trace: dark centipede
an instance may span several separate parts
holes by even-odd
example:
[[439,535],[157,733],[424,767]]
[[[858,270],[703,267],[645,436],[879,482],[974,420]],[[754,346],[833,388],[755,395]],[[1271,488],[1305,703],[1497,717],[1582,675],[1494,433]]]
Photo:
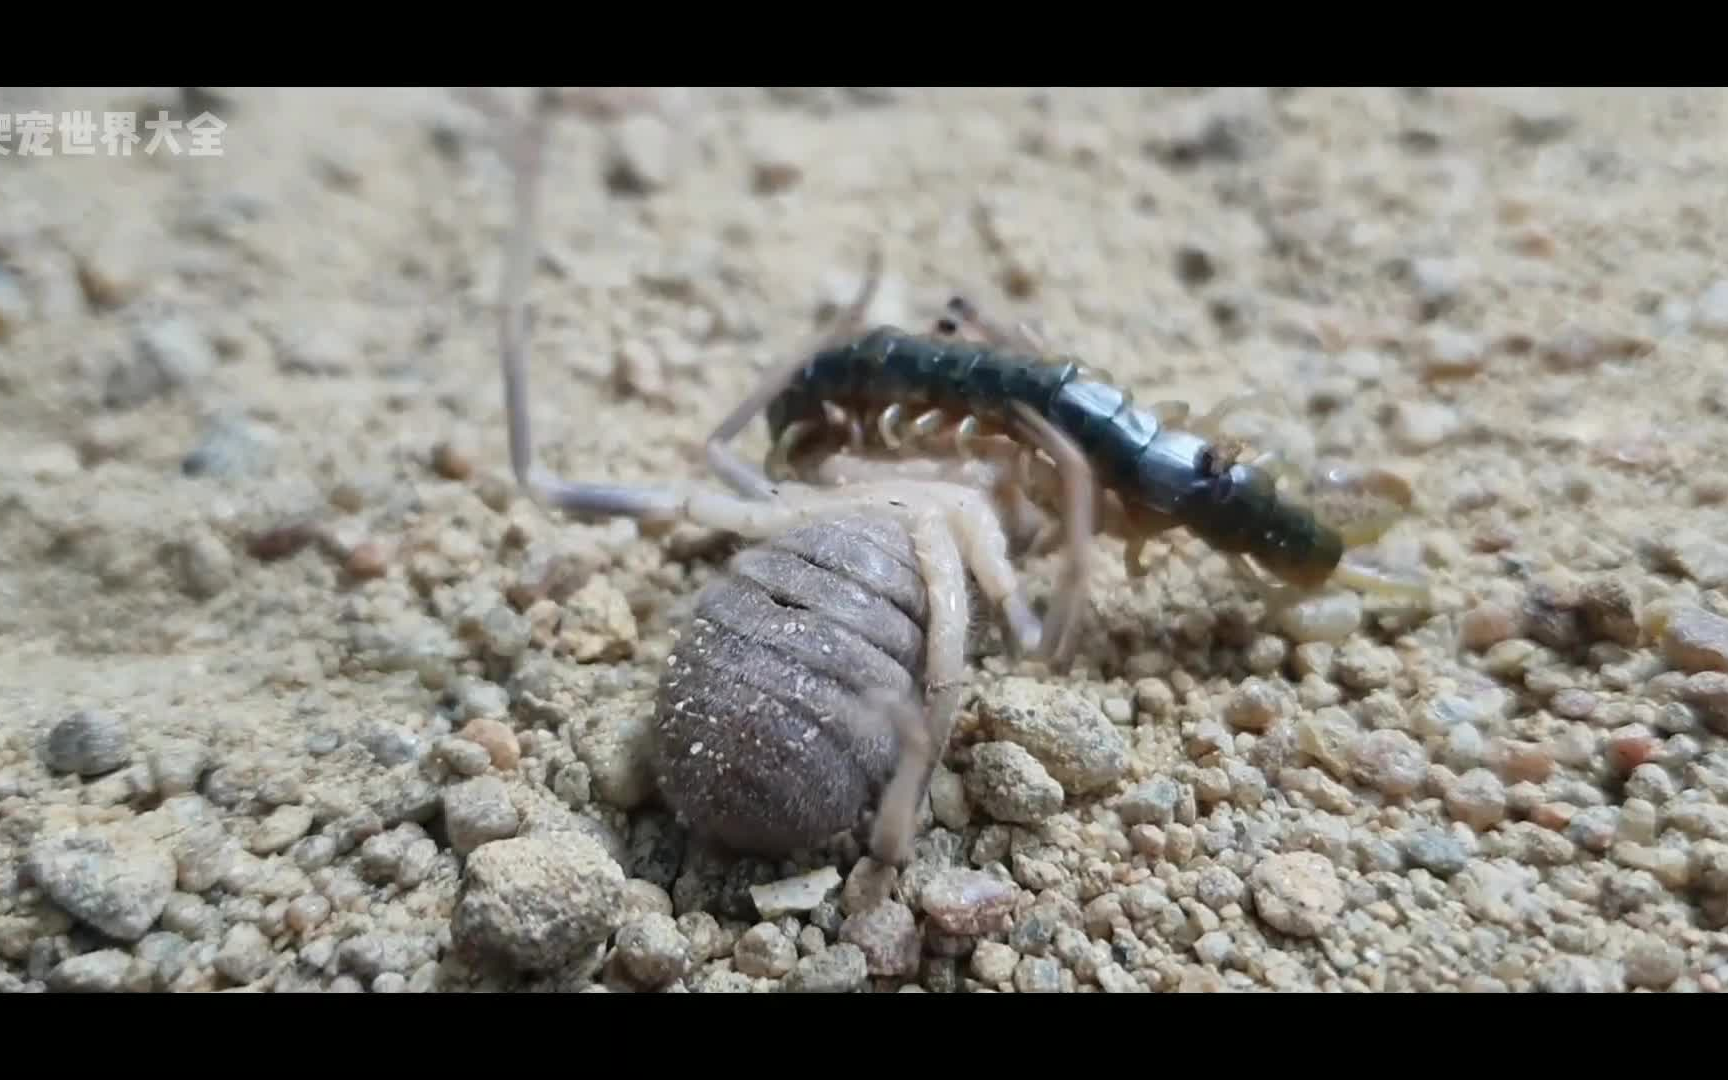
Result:
[[1087,374],[1079,364],[962,340],[915,334],[890,327],[881,327],[813,354],[766,407],[770,434],[778,443],[796,422],[821,423],[834,403],[865,413],[901,406],[975,418],[975,422],[1006,430],[1012,427],[1012,406],[1023,405],[1048,421],[1085,454],[1102,486],[1120,500],[1140,536],[1183,525],[1220,551],[1249,557],[1285,582],[1315,586],[1333,575],[1348,545],[1343,533],[1322,523],[1309,509],[1279,497],[1272,472],[1234,460],[1234,454],[1214,441],[1163,422],[1154,410],[1136,407],[1121,389]]

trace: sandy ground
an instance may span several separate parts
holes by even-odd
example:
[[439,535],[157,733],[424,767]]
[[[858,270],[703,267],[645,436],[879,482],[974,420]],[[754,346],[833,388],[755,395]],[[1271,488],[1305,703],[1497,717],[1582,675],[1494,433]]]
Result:
[[[1377,551],[1433,583],[1429,610],[1339,595],[1280,622],[1214,557],[1184,536],[1154,543],[1151,575],[1127,580],[1116,541],[1102,539],[1081,663],[1065,678],[1007,660],[983,613],[960,730],[934,783],[914,863],[886,873],[848,844],[795,861],[729,860],[694,845],[658,805],[642,748],[661,662],[723,554],[699,528],[643,538],[632,524],[567,525],[524,500],[509,481],[492,309],[511,204],[494,125],[446,91],[224,90],[189,101],[175,88],[9,89],[0,108],[218,115],[221,156],[176,155],[0,157],[0,989],[1097,991],[1102,990],[1722,990],[1728,973],[1728,322],[1728,97],[1715,91],[1071,91],[844,88],[660,92],[658,113],[570,118],[555,130],[535,303],[535,445],[550,468],[587,479],[704,479],[701,439],[763,371],[843,297],[878,244],[890,275],[872,317],[922,327],[957,288],[1002,316],[1027,319],[1147,401],[1274,390],[1298,419],[1261,425],[1294,457],[1382,465],[1410,481],[1418,506]],[[1029,593],[1042,604],[1056,565],[1046,557],[1022,564]]]

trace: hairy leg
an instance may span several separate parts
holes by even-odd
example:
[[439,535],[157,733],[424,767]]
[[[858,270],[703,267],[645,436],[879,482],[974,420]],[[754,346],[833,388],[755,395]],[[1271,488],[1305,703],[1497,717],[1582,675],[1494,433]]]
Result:
[[871,836],[871,849],[877,860],[899,867],[910,861],[918,807],[927,791],[930,778],[950,738],[965,672],[965,649],[968,618],[965,572],[961,553],[943,517],[933,509],[919,516],[912,530],[915,551],[928,592],[928,609],[923,710],[890,703],[886,711],[898,732],[900,751],[896,769],[880,798]]
[[829,325],[772,367],[708,436],[705,449],[710,468],[729,486],[741,494],[760,499],[773,497],[775,487],[762,470],[739,457],[730,445],[744,427],[759,415],[812,355],[860,327],[879,285],[882,269],[881,252],[873,251],[868,262],[863,283],[857,296]]
[[1098,501],[1097,481],[1083,452],[1051,423],[1026,406],[1017,403],[1016,410],[1031,439],[1053,459],[1059,472],[1063,497],[1064,546],[1065,556],[1060,580],[1046,616],[1042,653],[1051,665],[1060,670],[1070,666],[1089,599],[1090,552],[1097,525]]

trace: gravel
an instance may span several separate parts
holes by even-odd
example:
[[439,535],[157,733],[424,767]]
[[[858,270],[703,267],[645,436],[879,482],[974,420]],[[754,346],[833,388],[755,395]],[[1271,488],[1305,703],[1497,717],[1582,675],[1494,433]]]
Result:
[[1028,751],[1054,780],[1069,792],[1089,793],[1120,779],[1128,769],[1129,747],[1124,737],[1097,704],[1071,689],[1019,677],[1003,680],[981,695],[977,705],[980,722],[992,738],[1014,743]]
[[54,904],[76,919],[106,936],[131,943],[140,940],[161,915],[175,886],[175,862],[165,849],[133,827],[90,828],[43,836],[31,846],[23,868]]
[[598,843],[576,832],[549,837],[539,836],[500,840],[476,849],[465,864],[461,893],[449,928],[454,947],[525,970],[553,969],[572,962],[585,951],[602,944],[621,926],[625,874]]
[[[1705,226],[1708,182],[1728,161],[1703,91],[1283,88],[969,90],[963,100],[914,88],[589,88],[558,122],[597,174],[549,202],[535,272],[534,364],[530,395],[550,471],[634,483],[694,483],[686,444],[742,396],[758,352],[846,301],[861,279],[857,255],[811,247],[846,211],[965,254],[959,276],[996,280],[1003,324],[1025,323],[1123,385],[1180,387],[1198,418],[1235,393],[1280,384],[1223,412],[1221,433],[1293,465],[1383,468],[1414,500],[1384,539],[1346,555],[1364,577],[1425,580],[1429,596],[1340,584],[1288,601],[1263,594],[1188,529],[1151,536],[1142,577],[1122,573],[1118,538],[1096,542],[1075,665],[1059,672],[1004,647],[997,604],[972,595],[965,686],[904,866],[866,859],[868,826],[774,860],[715,850],[663,807],[649,766],[659,675],[699,589],[722,573],[739,540],[711,523],[572,520],[523,495],[504,453],[492,330],[459,314],[495,303],[510,178],[489,146],[499,122],[441,89],[325,97],[193,88],[233,129],[266,112],[288,157],[231,139],[215,188],[20,161],[0,294],[13,420],[0,423],[4,483],[0,727],[0,990],[11,992],[1723,992],[1728,978],[1728,481],[1714,435],[1728,409],[1722,237]],[[891,264],[867,320],[909,326],[943,272]],[[1016,586],[1037,612],[1068,589],[1057,550],[1010,553]],[[42,89],[24,104],[43,113],[137,110],[137,89]]]
[[1015,742],[992,742],[978,746],[973,753],[971,767],[966,774],[965,785],[968,797],[994,819],[1008,823],[1033,824],[1061,808],[1065,795],[1061,785],[1032,754]]

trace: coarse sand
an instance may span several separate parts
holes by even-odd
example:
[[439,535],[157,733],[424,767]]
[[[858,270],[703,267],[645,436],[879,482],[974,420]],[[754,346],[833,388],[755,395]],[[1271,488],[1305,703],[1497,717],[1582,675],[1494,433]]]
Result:
[[[589,480],[713,484],[702,441],[757,380],[850,297],[873,250],[886,266],[869,318],[923,330],[959,292],[999,321],[1023,320],[1143,401],[1184,400],[1200,415],[1231,394],[1271,392],[1229,414],[1232,431],[1301,465],[1367,464],[1408,481],[1415,505],[1370,555],[1430,582],[1430,605],[1340,590],[1279,613],[1186,532],[1157,537],[1146,577],[1126,576],[1119,539],[1098,538],[1078,663],[1064,675],[1012,656],[981,606],[956,735],[933,778],[910,865],[880,867],[850,837],[787,860],[729,856],[693,839],[661,805],[647,753],[657,680],[702,587],[724,572],[728,537],[700,527],[566,522],[522,495],[509,472],[495,309],[513,195],[499,120],[451,90],[140,88],[0,90],[12,134],[0,162],[0,990],[553,991],[1721,991],[1728,979],[1728,95],[1721,90],[670,88],[596,95],[553,127],[531,297],[534,448],[549,470]],[[1016,565],[1041,610],[1062,563],[1046,553]],[[129,156],[114,154],[105,113],[139,121]],[[758,461],[769,443],[755,422],[738,445]],[[152,147],[159,110],[183,125]]]

